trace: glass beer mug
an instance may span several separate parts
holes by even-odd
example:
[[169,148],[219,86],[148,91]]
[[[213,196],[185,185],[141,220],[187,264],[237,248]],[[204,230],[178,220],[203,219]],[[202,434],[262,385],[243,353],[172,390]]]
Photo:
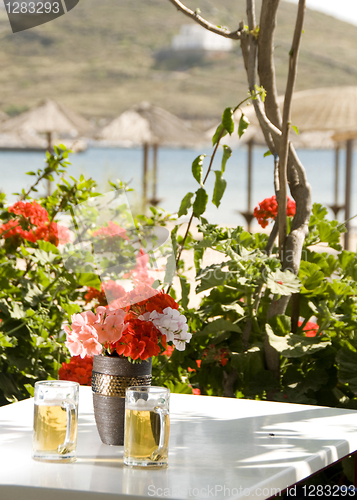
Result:
[[33,447],[32,457],[36,460],[51,461],[61,461],[70,462],[75,461],[76,457],[77,432],[78,424],[78,412],[79,384],[75,382],[65,381],[54,381],[43,381],[35,383],[34,408]]
[[147,467],[152,468],[167,467],[168,463],[169,421],[169,399],[170,393],[169,389],[163,387],[147,386],[140,387],[130,387],[126,390],[125,409],[124,457],[124,464],[131,466]]

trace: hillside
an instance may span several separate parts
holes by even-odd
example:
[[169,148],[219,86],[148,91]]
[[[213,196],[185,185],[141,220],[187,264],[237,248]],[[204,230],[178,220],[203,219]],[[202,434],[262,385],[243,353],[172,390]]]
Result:
[[[25,32],[14,34],[10,30],[5,11],[0,10],[0,110],[15,112],[33,105],[44,96],[53,97],[89,117],[112,117],[132,105],[143,100],[149,100],[185,118],[213,119],[218,117],[225,106],[233,105],[246,96],[247,86],[239,44],[227,58],[214,61],[205,61],[183,68],[174,64],[167,67],[157,64],[154,57],[156,52],[170,45],[172,36],[178,33],[181,25],[192,22],[180,13],[166,0],[81,0],[77,7],[66,15],[52,22]],[[308,10],[301,52],[297,90],[315,87],[357,84],[357,59],[354,52],[357,42],[357,27],[317,12]],[[292,4],[281,1],[276,40],[277,77],[279,92],[284,91],[288,56],[297,7]],[[215,23],[234,29],[241,19],[246,19],[244,12],[245,0],[187,0],[187,5],[194,9],[200,7],[203,16]]]

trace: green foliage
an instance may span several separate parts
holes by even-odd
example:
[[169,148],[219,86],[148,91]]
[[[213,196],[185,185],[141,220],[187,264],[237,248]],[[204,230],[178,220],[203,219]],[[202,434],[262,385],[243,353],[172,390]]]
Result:
[[[209,194],[201,187],[196,193],[192,214],[199,219],[198,229],[203,237],[196,241],[189,235],[186,240],[178,238],[175,245],[194,252],[196,293],[203,293],[199,306],[194,310],[189,307],[189,289],[182,260],[179,265],[182,296],[181,304],[188,319],[189,329],[193,334],[192,340],[184,352],[174,352],[170,358],[160,359],[154,371],[158,381],[184,393],[184,387],[199,388],[202,394],[264,399],[300,403],[357,408],[357,299],[357,254],[341,250],[340,238],[345,229],[344,225],[327,219],[327,210],[317,203],[313,207],[298,276],[282,270],[277,247],[273,248],[271,255],[266,255],[265,248],[268,237],[264,234],[250,234],[242,228],[224,228],[210,224],[203,218]],[[212,201],[218,208],[226,186],[223,176],[230,153],[224,146],[221,171],[214,171],[216,177]],[[227,107],[213,139],[216,148],[225,133],[232,133],[232,109]],[[280,368],[278,374],[271,372],[266,365],[265,351],[267,342],[280,354]],[[284,295],[291,299],[284,315],[269,316],[270,305]],[[218,254],[217,263],[202,267],[204,254],[208,249]],[[188,193],[181,203],[179,215],[185,214],[191,205],[193,193]],[[323,243],[328,251],[315,251],[315,245]],[[317,329],[309,331],[311,322],[317,323]],[[201,183],[202,175],[193,173],[197,181]],[[252,98],[264,91],[257,88]],[[240,124],[242,134],[245,124]]]
[[[21,238],[2,238],[0,245],[0,373],[0,404],[21,399],[32,394],[35,380],[57,378],[58,368],[67,355],[63,345],[64,339],[62,324],[67,320],[69,315],[81,311],[78,301],[83,300],[83,285],[98,286],[94,279],[94,275],[77,275],[67,270],[57,246],[41,239],[34,243]],[[36,200],[48,211],[50,221],[54,220],[58,212],[68,209],[96,195],[94,191],[95,183],[82,177],[78,181],[74,179],[67,181],[62,177],[51,197]],[[51,180],[53,176],[63,174],[67,165],[68,152],[64,146],[55,147],[55,155],[47,154],[45,169],[28,173],[35,178],[32,187],[26,191],[22,190],[19,196],[24,200],[32,200],[40,182],[47,179]],[[0,213],[0,219],[4,222],[10,221],[10,214],[4,205]]]

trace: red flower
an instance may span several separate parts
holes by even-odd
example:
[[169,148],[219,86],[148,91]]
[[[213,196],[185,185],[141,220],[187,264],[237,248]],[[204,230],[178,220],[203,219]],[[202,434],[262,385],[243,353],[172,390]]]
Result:
[[70,359],[69,363],[63,362],[61,367],[58,372],[59,380],[65,380],[77,382],[81,385],[91,386],[91,380],[93,364],[93,358],[87,356],[83,359],[79,356],[75,356]]
[[[308,321],[304,327],[303,330],[305,332],[305,336],[308,337],[315,337],[319,329],[319,327],[316,323]],[[302,321],[299,321],[298,324],[299,327],[301,327],[303,323]]]
[[101,289],[100,291],[93,287],[88,287],[88,291],[84,296],[86,304],[92,301],[92,300],[96,300],[96,306],[107,306],[109,301],[109,304],[122,297],[126,294],[125,289],[120,285],[118,285],[114,280],[110,280],[101,284]]
[[[217,349],[217,348],[214,344],[210,344],[203,352],[202,357],[205,358],[209,361],[219,361],[219,362],[221,366],[225,366],[227,363],[229,359],[229,350],[226,348],[221,348]],[[201,366],[201,360],[198,360],[197,362],[199,361]]]
[[201,393],[200,389],[196,388],[193,388],[192,391],[193,394],[196,395],[201,395]]
[[160,354],[161,348],[159,343],[166,345],[166,338],[160,334],[159,330],[155,327],[153,323],[148,321],[142,321],[137,319],[133,319],[128,322],[128,327],[125,331],[120,340],[111,346],[112,349],[117,351],[118,355],[122,355],[126,357],[130,357],[134,360],[138,359],[145,360],[153,356]]
[[59,243],[66,243],[70,241],[70,235],[67,228],[59,225],[55,222],[49,222],[48,212],[35,201],[31,202],[27,202],[19,201],[8,209],[9,213],[13,213],[20,217],[11,220],[0,227],[0,234],[4,239],[13,238],[23,239],[34,243],[38,240],[42,240],[50,242],[58,246]]
[[[278,212],[278,204],[275,195],[270,198],[266,198],[260,203],[258,207],[255,207],[254,211],[254,215],[263,229],[268,225],[270,219],[274,220],[277,216]],[[287,216],[294,216],[296,209],[296,203],[289,198],[287,200]]]
[[118,237],[118,236],[128,241],[129,241],[129,239],[126,233],[126,230],[120,227],[119,225],[112,221],[108,221],[108,226],[104,226],[97,230],[93,232],[93,236],[95,237],[99,237],[101,239],[105,239],[109,238]]
[[161,353],[161,355],[164,355],[168,357],[172,357],[171,356],[174,350],[174,347],[169,345],[167,345],[166,350]]

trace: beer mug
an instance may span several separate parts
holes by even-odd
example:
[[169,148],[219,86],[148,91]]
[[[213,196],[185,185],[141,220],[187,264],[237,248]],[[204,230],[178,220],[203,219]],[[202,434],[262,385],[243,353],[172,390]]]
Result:
[[76,460],[77,429],[78,427],[78,413],[79,383],[68,381],[54,381],[43,381],[35,383],[34,408],[33,445],[33,451],[32,456],[34,460],[71,462]]
[[169,389],[163,387],[147,386],[131,387],[126,389],[125,410],[124,455],[124,465],[135,467],[162,468],[167,467],[168,463],[169,421],[169,399],[170,393]]

